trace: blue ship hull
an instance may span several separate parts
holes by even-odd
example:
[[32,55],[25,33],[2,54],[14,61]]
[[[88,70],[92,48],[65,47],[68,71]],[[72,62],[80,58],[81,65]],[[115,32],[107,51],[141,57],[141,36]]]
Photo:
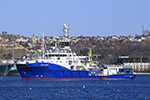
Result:
[[134,79],[136,75],[132,74],[124,74],[120,75],[122,74],[118,74],[116,75],[112,75],[101,78],[101,79],[106,80],[119,80],[130,79]]
[[131,74],[120,75],[106,76],[100,76],[98,75],[98,71],[73,71],[59,65],[48,63],[33,63],[31,64],[17,64],[17,68],[23,80],[92,80],[107,79],[105,78],[110,79],[116,78],[119,79],[133,79],[135,76]]

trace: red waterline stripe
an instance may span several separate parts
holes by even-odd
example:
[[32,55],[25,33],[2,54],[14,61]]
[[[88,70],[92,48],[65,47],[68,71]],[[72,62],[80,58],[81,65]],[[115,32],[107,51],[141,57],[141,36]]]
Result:
[[104,78],[100,78],[103,80],[109,79],[106,77]]

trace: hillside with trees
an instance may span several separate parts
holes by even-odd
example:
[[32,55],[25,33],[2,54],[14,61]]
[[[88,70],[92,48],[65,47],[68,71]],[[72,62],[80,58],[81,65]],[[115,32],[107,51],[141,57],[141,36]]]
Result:
[[[78,55],[85,56],[89,55],[87,54],[90,48],[91,49],[92,49],[93,60],[97,60],[100,64],[114,64],[118,63],[117,60],[119,56],[139,57],[150,57],[150,35],[141,35],[133,37],[134,36],[121,36],[119,37],[115,35],[111,36],[105,37],[98,36],[94,36],[92,37],[88,36],[70,37],[71,41],[72,41],[71,46],[72,50],[76,52],[77,54]],[[15,42],[15,59],[19,59],[26,55],[34,54],[34,52],[38,51],[40,52],[41,51],[42,43],[42,37],[39,37],[35,36],[31,38],[23,36],[17,35],[9,34],[6,32],[2,32],[0,35],[0,59],[10,59],[12,55],[12,42]],[[48,48],[55,45],[53,44],[60,39],[62,39],[62,36],[53,36],[55,37],[46,36],[45,38],[45,42]]]

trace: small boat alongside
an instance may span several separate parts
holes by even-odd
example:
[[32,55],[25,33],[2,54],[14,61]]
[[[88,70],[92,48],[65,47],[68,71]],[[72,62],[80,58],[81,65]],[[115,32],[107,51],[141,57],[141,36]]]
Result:
[[0,60],[0,64],[1,62],[0,67],[0,76],[7,76],[7,74],[8,74],[10,70],[13,65],[13,61],[11,60]]
[[13,64],[10,69],[8,73],[7,72],[7,76],[20,76],[20,74],[17,69],[16,64]]
[[117,80],[130,79],[134,79],[136,75],[133,74],[133,68],[131,67],[112,67],[114,68],[109,68],[105,69],[104,73],[102,73],[106,76],[100,79],[107,80]]
[[0,65],[0,76],[6,76],[11,68],[12,65],[5,64],[1,64],[3,65]]

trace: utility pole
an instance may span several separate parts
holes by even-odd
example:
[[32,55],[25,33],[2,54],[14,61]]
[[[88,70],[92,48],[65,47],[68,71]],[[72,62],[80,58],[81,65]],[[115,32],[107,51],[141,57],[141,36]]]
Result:
[[145,25],[142,25],[142,29],[143,35],[147,35],[145,33],[144,26]]

